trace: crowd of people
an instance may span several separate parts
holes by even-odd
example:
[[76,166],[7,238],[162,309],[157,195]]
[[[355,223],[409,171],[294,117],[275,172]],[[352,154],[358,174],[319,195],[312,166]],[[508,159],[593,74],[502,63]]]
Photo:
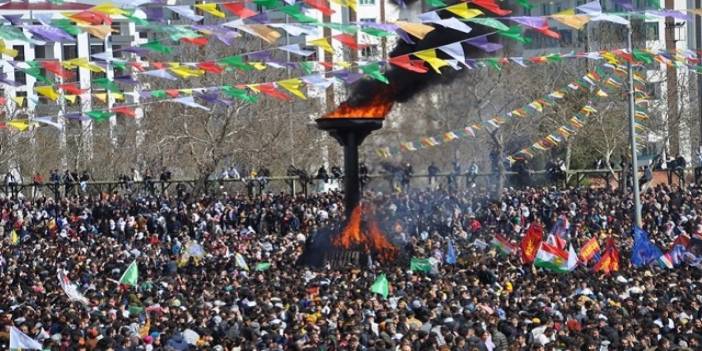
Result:
[[[216,196],[185,194],[126,198],[116,194],[28,199],[0,198],[0,292],[4,297],[0,303],[0,344],[7,348],[11,327],[53,350],[532,350],[702,350],[702,273],[697,265],[683,264],[671,270],[653,264],[640,268],[630,266],[632,196],[617,191],[585,188],[544,188],[508,189],[496,200],[478,187],[464,191],[421,190],[390,194],[367,192],[364,198],[389,225],[382,227],[390,240],[409,257],[434,258],[431,272],[410,271],[408,265],[374,261],[354,266],[305,267],[297,263],[308,241],[344,219],[343,195],[333,192],[306,195],[266,194],[260,197],[224,193]],[[498,233],[516,245],[529,227],[538,223],[548,232],[563,217],[570,222],[565,239],[577,248],[593,237],[614,242],[622,256],[620,269],[607,275],[593,271],[592,264],[582,264],[570,273],[556,274],[522,263],[518,254],[503,255],[486,245]],[[656,186],[643,193],[644,228],[659,247],[667,248],[681,236],[702,235],[702,188]],[[121,284],[119,280],[132,261],[138,266],[138,282],[134,285]],[[370,291],[371,286],[381,273],[386,275],[390,293],[385,297]],[[456,250],[456,263],[450,264],[444,260],[449,240]],[[82,301],[66,293],[62,285],[75,284]]]

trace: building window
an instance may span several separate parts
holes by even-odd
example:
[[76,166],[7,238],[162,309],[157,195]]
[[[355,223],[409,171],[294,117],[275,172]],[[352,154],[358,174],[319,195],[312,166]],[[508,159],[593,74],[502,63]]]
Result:
[[26,98],[27,96],[27,92],[25,91],[17,91],[14,95],[18,98],[23,98],[22,106],[18,106],[18,108],[22,108],[28,105],[26,104],[28,103]]
[[[77,45],[73,44],[65,44],[62,48],[62,54],[63,60],[69,60],[74,59],[78,57]],[[80,71],[77,67],[71,70],[72,74],[74,80],[80,81]]]
[[542,14],[545,15],[549,14],[549,5],[547,4],[542,4]]
[[645,34],[645,39],[651,41],[655,41],[659,39],[659,23],[657,22],[648,22],[644,24]]
[[[101,53],[105,52],[105,47],[102,43],[97,45],[91,45],[90,48],[90,55]],[[91,72],[91,80],[107,77],[105,72]]]
[[46,59],[47,57],[47,49],[46,45],[35,45],[34,48],[35,55],[35,59]]
[[362,5],[375,5],[375,0],[359,0],[359,4]]
[[361,18],[360,20],[361,22],[370,23],[374,23],[376,22],[376,18]]
[[123,52],[120,50],[122,49],[122,45],[117,45],[113,44],[112,47],[112,56],[115,58],[122,58],[123,56]]
[[378,54],[378,49],[377,45],[369,45],[361,50],[361,56],[364,58],[376,58]]
[[[25,61],[25,55],[24,46],[22,45],[16,45],[12,47],[18,53],[14,59],[16,61],[21,62]],[[26,74],[18,69],[15,69],[15,75],[14,80],[19,84],[26,84]]]
[[112,31],[112,35],[121,35],[121,31],[122,23],[120,22],[113,22],[111,26]]

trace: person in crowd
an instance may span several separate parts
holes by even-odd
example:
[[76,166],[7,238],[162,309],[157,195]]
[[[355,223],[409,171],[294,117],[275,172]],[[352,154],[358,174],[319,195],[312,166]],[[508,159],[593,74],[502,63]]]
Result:
[[476,185],[476,179],[479,173],[479,167],[477,163],[478,162],[472,161],[469,167],[466,177],[466,188],[474,188]]
[[80,176],[79,181],[79,182],[81,193],[85,194],[87,191],[87,187],[88,183],[91,179],[89,172],[85,169]]
[[427,170],[428,178],[429,182],[429,186],[432,190],[436,189],[436,177],[440,171],[439,167],[432,161]]

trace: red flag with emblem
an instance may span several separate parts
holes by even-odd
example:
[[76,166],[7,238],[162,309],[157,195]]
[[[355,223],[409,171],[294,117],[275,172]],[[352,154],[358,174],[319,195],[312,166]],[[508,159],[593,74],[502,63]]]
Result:
[[531,223],[528,230],[526,234],[520,243],[522,263],[528,264],[534,261],[536,255],[543,236],[543,228],[540,224],[536,223]]

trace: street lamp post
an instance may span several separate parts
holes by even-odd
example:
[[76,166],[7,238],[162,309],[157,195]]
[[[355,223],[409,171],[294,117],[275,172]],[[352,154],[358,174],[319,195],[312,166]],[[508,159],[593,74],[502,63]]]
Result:
[[[638,164],[636,144],[635,115],[635,91],[633,81],[632,63],[628,60],[627,65],[628,87],[628,99],[629,126],[632,172],[632,180],[634,203],[635,225],[641,228],[642,224],[641,215],[640,192],[638,178]],[[632,27],[630,22],[627,26],[627,47],[629,55],[633,53],[632,42]]]

